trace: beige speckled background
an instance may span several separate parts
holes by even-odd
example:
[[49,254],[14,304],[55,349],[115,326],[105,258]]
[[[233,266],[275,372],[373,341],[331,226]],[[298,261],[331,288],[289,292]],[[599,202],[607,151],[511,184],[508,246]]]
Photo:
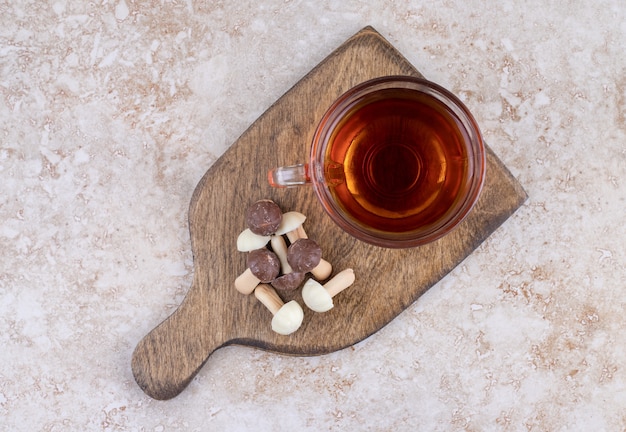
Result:
[[[626,6],[622,0],[518,1],[408,1],[252,1],[134,0],[54,1],[0,0],[0,429],[8,431],[282,431],[626,431],[626,227]],[[179,305],[192,281],[192,263],[186,216],[193,188],[207,169],[263,111],[346,38],[371,23],[426,76],[456,92],[474,112],[491,147],[528,191],[529,201],[458,268],[380,332],[352,348],[317,358],[291,358],[241,347],[219,349],[183,394],[167,403],[151,400],[134,384],[129,358],[137,341]]]

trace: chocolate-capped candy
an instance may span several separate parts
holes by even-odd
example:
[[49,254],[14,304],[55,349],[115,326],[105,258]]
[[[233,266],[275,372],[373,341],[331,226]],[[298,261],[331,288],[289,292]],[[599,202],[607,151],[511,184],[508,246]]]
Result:
[[306,274],[299,272],[292,272],[285,275],[280,276],[272,281],[271,284],[276,290],[285,292],[290,291],[297,289],[304,280]]
[[282,220],[282,212],[279,206],[271,200],[265,199],[257,201],[249,206],[246,213],[246,222],[250,230],[254,233],[263,236],[268,236],[276,232]]
[[287,253],[287,258],[288,262],[294,271],[306,273],[312,270],[320,263],[322,255],[322,251],[319,245],[313,240],[306,238],[302,238],[297,240],[289,246]]
[[259,279],[263,283],[267,283],[275,279],[278,275],[280,271],[280,262],[276,254],[269,250],[264,248],[250,251],[247,258],[247,263],[248,267],[254,276]]

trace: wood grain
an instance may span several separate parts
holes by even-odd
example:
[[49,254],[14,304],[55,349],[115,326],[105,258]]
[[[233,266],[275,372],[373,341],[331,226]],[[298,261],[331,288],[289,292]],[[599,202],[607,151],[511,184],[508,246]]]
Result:
[[[420,76],[418,71],[373,28],[366,27],[340,46],[265,112],[207,172],[195,189],[189,209],[189,221],[194,261],[194,275],[191,288],[179,308],[139,342],[132,356],[132,370],[138,384],[146,394],[156,399],[168,399],[180,394],[215,350],[225,345],[240,344],[291,355],[317,355],[332,352],[355,344],[383,327],[456,266],[482,242],[526,200],[526,193],[494,154],[488,148],[486,181],[479,201],[467,219],[447,237],[426,246],[401,250],[387,250],[356,241],[337,228],[323,212],[311,188],[273,189],[267,184],[266,173],[270,168],[304,161],[317,121],[329,105],[341,94],[355,85],[371,78],[394,74]],[[317,314],[305,308],[304,325],[292,335],[282,337],[270,330],[271,313],[252,296],[245,296],[234,290],[233,281],[246,267],[245,255],[236,250],[236,237],[245,227],[244,211],[250,203],[262,198],[274,199],[284,211],[297,210],[307,215],[306,227],[308,234],[322,245],[325,258],[333,264],[336,272],[349,267],[354,269],[357,277],[355,285],[335,297],[335,308],[324,314]],[[295,299],[303,303],[297,293],[285,300]]]

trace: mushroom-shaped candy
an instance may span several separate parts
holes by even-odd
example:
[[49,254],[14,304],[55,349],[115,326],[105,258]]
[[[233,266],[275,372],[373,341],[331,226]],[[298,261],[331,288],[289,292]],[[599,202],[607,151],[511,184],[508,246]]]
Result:
[[[280,235],[285,234],[292,244],[301,239],[307,239],[308,235],[304,229],[303,224],[307,217],[301,213],[294,211],[284,213],[282,222],[275,234]],[[320,280],[324,280],[328,278],[332,272],[332,265],[327,261],[321,258],[318,266],[310,270],[314,277]]]
[[240,292],[247,295],[252,293],[256,286],[260,283],[268,283],[273,280],[278,276],[280,269],[280,263],[278,257],[272,252],[264,248],[251,251],[248,255],[247,260],[248,268],[239,276],[234,280],[235,288]]
[[301,235],[297,232],[302,230],[302,226],[305,220],[306,220],[306,216],[301,213],[294,211],[290,211],[283,214],[282,220],[280,224],[275,233],[277,235],[287,235],[287,238],[292,242],[296,240],[301,237],[306,237],[306,233]]
[[305,273],[297,272],[292,272],[281,276],[271,281],[271,285],[277,290],[281,292],[285,292],[292,291],[298,288],[303,281],[305,277]]
[[322,251],[319,245],[313,240],[306,238],[298,239],[290,245],[287,251],[287,258],[288,262],[294,271],[303,272],[305,273],[310,271],[318,265],[321,259]]
[[325,284],[323,285],[312,279],[307,280],[302,289],[302,296],[305,303],[311,310],[318,312],[325,312],[333,308],[334,304],[332,298],[340,292],[352,285],[355,279],[354,271],[351,269],[347,269],[340,272]]
[[327,261],[321,258],[322,250],[316,242],[307,238],[299,238],[289,246],[287,257],[289,263],[294,271],[303,272],[311,272],[316,279],[320,280],[324,280],[328,278],[332,271],[332,265]]
[[262,236],[254,233],[248,228],[240,233],[237,239],[237,250],[241,252],[247,252],[258,249],[262,248],[267,245],[270,240],[271,236]]
[[266,284],[261,284],[256,287],[254,292],[257,299],[270,310],[273,315],[271,323],[271,327],[274,332],[283,335],[288,335],[294,332],[301,326],[304,315],[302,308],[294,299],[285,304],[272,287]]
[[276,232],[282,220],[282,212],[279,206],[269,199],[266,199],[257,201],[248,207],[246,214],[246,221],[250,230],[257,235],[268,236]]

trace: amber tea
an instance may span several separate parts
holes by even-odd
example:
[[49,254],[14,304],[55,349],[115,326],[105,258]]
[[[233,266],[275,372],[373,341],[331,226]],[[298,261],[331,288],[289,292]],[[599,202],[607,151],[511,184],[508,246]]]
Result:
[[331,135],[326,151],[329,181],[333,197],[346,213],[359,222],[373,229],[388,232],[402,232],[433,224],[440,220],[452,209],[467,176],[468,157],[464,142],[468,139],[444,104],[422,93],[396,89],[382,90],[373,100],[363,100],[346,113]]

